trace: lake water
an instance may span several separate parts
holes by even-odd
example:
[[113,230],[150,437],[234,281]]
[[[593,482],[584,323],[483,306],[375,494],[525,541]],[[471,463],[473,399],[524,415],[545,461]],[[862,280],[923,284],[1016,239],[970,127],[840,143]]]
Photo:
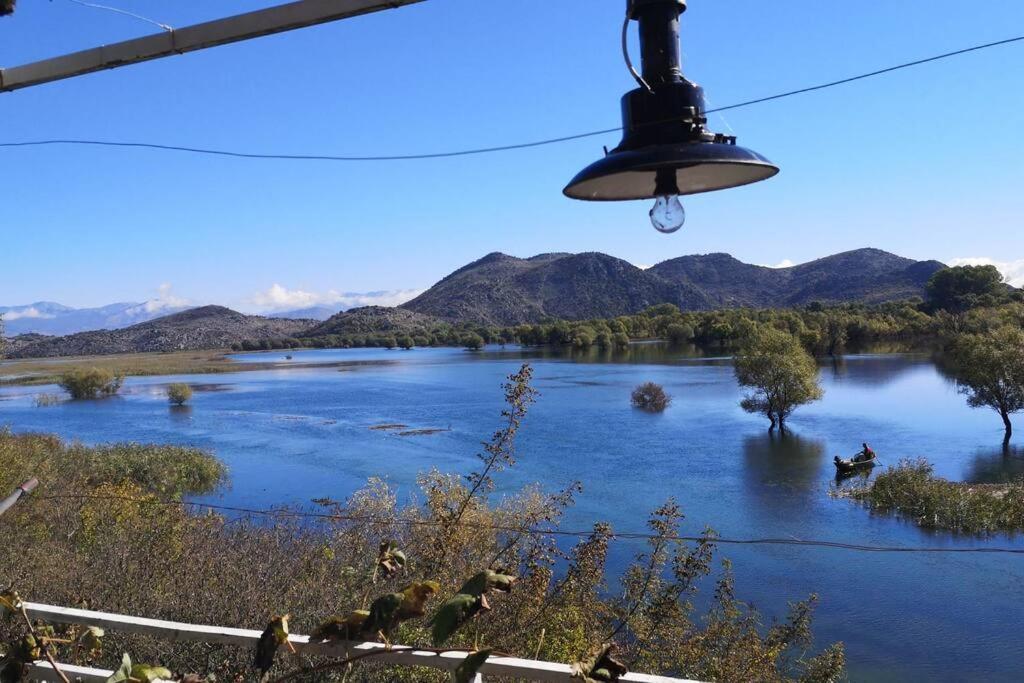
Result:
[[[904,457],[926,457],[943,477],[993,482],[1024,473],[1024,450],[1003,456],[1001,422],[993,412],[971,409],[925,355],[855,355],[821,368],[826,399],[793,415],[789,438],[769,437],[765,419],[743,413],[729,360],[647,345],[636,345],[628,352],[575,354],[512,348],[471,352],[454,349],[305,351],[237,356],[241,362],[279,360],[281,369],[227,375],[129,378],[121,398],[35,407],[33,397],[54,387],[8,387],[0,391],[0,421],[19,431],[46,431],[92,443],[124,440],[188,444],[211,449],[231,468],[231,488],[213,498],[222,503],[264,507],[322,497],[343,498],[372,476],[384,476],[405,496],[414,494],[416,473],[432,468],[465,473],[475,467],[478,444],[499,425],[502,380],[525,360],[533,363],[539,397],[521,434],[517,467],[499,476],[506,492],[536,481],[552,491],[580,479],[585,489],[562,526],[588,530],[596,520],[609,520],[618,531],[645,531],[645,514],[672,495],[686,512],[685,534],[711,526],[723,537],[816,539],[883,546],[971,548],[992,546],[1024,548],[1022,537],[970,538],[926,531],[827,494],[834,484],[832,456],[853,454],[866,439],[875,449],[883,466]],[[789,546],[722,546],[720,554],[734,561],[738,595],[770,615],[784,616],[786,603],[816,593],[821,597],[814,628],[819,642],[845,641],[852,681],[1021,680],[1024,658],[1024,555],[965,553],[872,553]],[[663,384],[675,400],[664,414],[652,415],[630,408],[629,391],[648,379]],[[199,386],[190,408],[170,411],[164,393],[166,383],[184,380]],[[369,428],[383,422],[444,432],[406,437]],[[620,567],[641,546],[622,541],[613,544],[611,562]],[[325,362],[351,363],[343,367],[302,367]]]

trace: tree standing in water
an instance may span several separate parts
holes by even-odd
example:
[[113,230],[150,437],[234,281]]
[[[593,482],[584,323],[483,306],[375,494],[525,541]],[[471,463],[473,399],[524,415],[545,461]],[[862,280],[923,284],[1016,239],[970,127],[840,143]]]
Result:
[[952,347],[952,357],[956,377],[959,383],[958,391],[966,395],[968,404],[972,407],[988,407],[996,411],[1002,418],[1005,430],[1003,443],[1004,447],[1008,446],[1012,433],[1010,415],[1024,409],[1024,330],[1011,327],[1004,327],[988,334],[966,334],[958,337]]
[[746,338],[735,358],[734,366],[736,378],[741,386],[748,387],[754,390],[745,396],[739,405],[748,412],[765,414],[771,422],[770,432],[777,427],[784,432],[786,428],[785,421],[797,407],[820,399],[824,395],[818,380],[818,368],[813,358],[792,334],[770,327],[759,327]]

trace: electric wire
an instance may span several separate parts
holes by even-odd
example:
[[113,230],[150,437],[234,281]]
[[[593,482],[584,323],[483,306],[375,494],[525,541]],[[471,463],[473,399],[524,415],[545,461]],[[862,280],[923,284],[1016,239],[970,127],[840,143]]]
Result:
[[69,2],[90,8],[103,10],[124,15],[153,25],[157,26],[166,31],[170,32],[174,30],[171,26],[129,11],[115,7],[88,2],[84,0],[68,0]]
[[[568,142],[623,131],[621,126],[564,136],[526,142],[487,147],[431,153],[357,156],[317,154],[286,154],[247,152],[143,142],[108,141],[84,139],[51,139],[16,142],[0,142],[0,148],[10,148],[64,145],[134,148],[252,159],[308,161],[365,162],[407,161],[459,157],[527,149]],[[981,44],[912,61],[849,77],[707,110],[706,114],[718,113],[826,89],[965,54],[1024,41],[1024,35]]]
[[[1024,555],[1024,548],[992,547],[988,546],[968,548],[865,545],[815,539],[779,538],[738,538],[720,537],[714,534],[701,536],[687,535],[658,535],[640,532],[612,532],[609,536],[610,540],[652,540],[658,538],[671,541],[688,542],[707,542],[726,545],[775,545],[833,549],[878,553],[972,553]],[[170,500],[125,496],[70,493],[41,496],[33,496],[33,500],[43,501],[74,500],[99,500],[200,508],[247,515],[274,517],[305,518],[329,521],[343,521],[360,522],[385,526],[443,526],[442,521],[404,518],[388,519],[366,515],[309,512],[291,509],[264,509],[219,505],[206,502]],[[588,538],[594,535],[594,530],[543,529],[535,527],[512,526],[466,522],[459,522],[457,526],[475,529],[482,529],[536,536],[550,536]]]

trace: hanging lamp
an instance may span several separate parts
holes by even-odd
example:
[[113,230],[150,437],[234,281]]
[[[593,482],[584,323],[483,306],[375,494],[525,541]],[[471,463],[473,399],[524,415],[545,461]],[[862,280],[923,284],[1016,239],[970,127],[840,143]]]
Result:
[[[657,199],[651,214],[652,223],[660,232],[673,232],[683,225],[684,213],[678,196],[731,188],[764,180],[778,174],[779,168],[756,152],[737,145],[736,138],[707,131],[703,89],[685,78],[682,73],[679,42],[679,17],[686,9],[686,0],[627,0],[627,14],[623,34],[623,48],[629,67],[640,87],[625,94],[622,99],[623,138],[618,146],[601,159],[582,170],[563,190],[569,198],[592,201],[609,201]],[[629,62],[626,46],[626,30],[631,20],[639,23],[642,71],[638,74]]]

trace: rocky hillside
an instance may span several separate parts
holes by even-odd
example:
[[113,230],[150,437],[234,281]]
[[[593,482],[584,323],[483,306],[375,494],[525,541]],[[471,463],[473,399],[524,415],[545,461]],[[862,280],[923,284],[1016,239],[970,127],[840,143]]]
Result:
[[416,298],[401,306],[405,309],[455,322],[472,322],[496,325],[510,325],[525,322],[535,322],[547,317],[574,319],[616,316],[635,312],[659,303],[670,302],[687,309],[708,309],[712,304],[704,293],[689,283],[676,284],[648,273],[621,259],[599,253],[565,254],[548,254],[522,259],[499,253],[493,253],[456,271]]
[[421,295],[401,306],[406,310],[451,321],[506,325],[551,318],[582,319],[634,313],[654,304],[672,303],[687,311],[739,306],[786,307],[817,301],[825,303],[855,302],[874,303],[923,295],[925,282],[942,264],[936,261],[918,262],[875,249],[859,249],[788,268],[774,269],[744,263],[726,254],[678,257],[644,270],[618,258],[598,253],[568,254],[546,254],[524,259],[495,252],[452,273]]
[[876,249],[858,249],[787,268],[771,268],[743,263],[727,254],[685,256],[659,263],[646,272],[672,282],[692,285],[705,293],[714,307],[785,307],[802,305],[815,301],[826,303],[855,302],[874,303],[923,296],[925,284],[934,272],[945,266],[937,261],[915,261]]
[[328,335],[360,335],[384,333],[401,333],[417,328],[428,329],[441,322],[436,318],[405,309],[377,306],[366,306],[338,313],[303,333],[307,337],[318,337]]
[[63,336],[23,335],[9,340],[7,355],[14,358],[71,356],[142,352],[156,352],[226,348],[242,339],[257,340],[297,336],[317,322],[312,320],[275,319],[247,315],[219,306],[203,306],[121,329],[92,331]]

